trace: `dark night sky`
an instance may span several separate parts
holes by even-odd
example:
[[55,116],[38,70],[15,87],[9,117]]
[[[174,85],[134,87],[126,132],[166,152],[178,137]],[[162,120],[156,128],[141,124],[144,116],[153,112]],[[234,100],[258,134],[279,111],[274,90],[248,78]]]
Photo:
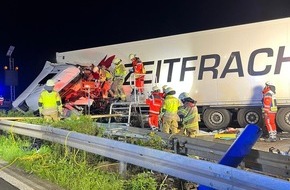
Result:
[[290,17],[290,0],[210,0],[156,1],[115,1],[111,0],[101,1],[69,1],[65,2],[43,1],[2,0],[0,4],[0,93],[10,99],[9,88],[4,86],[4,73],[3,69],[4,65],[8,65],[8,57],[6,57],[6,53],[10,45],[16,46],[12,56],[15,61],[15,65],[19,66],[19,86],[16,87],[16,97],[31,83],[41,70],[46,60],[54,62],[56,52],[69,51],[79,49],[152,38],[221,27],[287,17]]

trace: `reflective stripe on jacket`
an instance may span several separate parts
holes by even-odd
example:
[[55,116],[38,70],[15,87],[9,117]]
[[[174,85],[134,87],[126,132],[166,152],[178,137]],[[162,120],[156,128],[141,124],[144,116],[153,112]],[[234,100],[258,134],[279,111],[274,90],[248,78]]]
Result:
[[276,113],[277,111],[277,106],[275,94],[271,93],[271,91],[266,93],[263,96],[263,111],[266,113]]
[[156,114],[160,115],[158,114],[160,113],[163,101],[162,102],[162,97],[161,97],[159,92],[152,92],[151,97],[150,95],[148,99],[146,99],[146,104],[150,105],[149,106],[149,113]]
[[178,114],[182,119],[183,117],[183,124],[184,128],[186,128],[197,127],[198,125],[199,118],[198,111],[197,107],[192,103],[188,102],[185,102],[183,106],[179,107]]

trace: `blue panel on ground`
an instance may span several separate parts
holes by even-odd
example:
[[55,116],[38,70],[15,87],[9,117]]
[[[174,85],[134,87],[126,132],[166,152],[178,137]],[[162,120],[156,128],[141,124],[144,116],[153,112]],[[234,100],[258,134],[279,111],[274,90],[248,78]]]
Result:
[[[247,156],[256,142],[260,137],[262,133],[262,131],[259,126],[251,124],[248,124],[243,131],[233,143],[225,154],[218,163],[220,164],[232,167],[237,167],[241,163],[245,156]],[[201,185],[198,188],[198,190],[214,190],[213,188]]]

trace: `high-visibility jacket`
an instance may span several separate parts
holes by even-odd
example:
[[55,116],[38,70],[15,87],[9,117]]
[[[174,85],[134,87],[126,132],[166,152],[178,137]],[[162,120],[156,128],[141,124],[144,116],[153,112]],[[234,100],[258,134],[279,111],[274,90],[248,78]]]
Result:
[[271,88],[267,86],[267,87],[264,88],[262,92],[263,96],[262,102],[263,104],[262,110],[264,117],[264,122],[269,133],[270,138],[276,138],[276,134],[277,128],[275,121],[276,119],[277,107],[275,94],[271,89]]
[[267,88],[266,87],[263,91],[263,97],[262,104],[263,102],[263,107],[262,111],[266,113],[276,113],[277,111],[277,106],[275,94],[269,89]]
[[151,97],[150,95],[148,99],[146,99],[146,104],[149,105],[149,113],[159,115],[159,113],[160,113],[163,102],[159,92],[152,92]]
[[177,112],[180,105],[181,107],[181,103],[178,98],[177,98],[172,95],[167,95],[164,100],[162,108],[162,112],[164,112],[164,116],[167,115],[168,115],[168,116],[173,114],[174,115],[176,114],[177,116]]
[[119,78],[124,78],[126,75],[126,70],[124,64],[120,63],[119,64],[115,66],[114,73],[114,77]]
[[172,95],[166,95],[165,99],[162,106],[162,131],[165,133],[169,134],[171,130],[172,135],[178,133],[178,125],[179,117],[177,113],[179,105],[180,106],[181,106],[181,102],[177,98]]
[[100,82],[104,82],[104,81],[112,79],[112,74],[106,69],[101,68],[99,72],[99,80]]
[[41,92],[38,102],[39,108],[46,109],[57,109],[60,113],[62,110],[62,104],[61,99],[59,93],[55,91],[49,92],[46,90],[45,90]]
[[110,71],[106,69],[105,70],[105,74],[106,80],[108,80],[112,79],[112,75]]
[[198,122],[199,120],[198,110],[196,106],[192,103],[190,102],[186,102],[183,104],[184,105],[179,107],[178,114],[181,117],[179,118],[183,118],[182,123],[184,128],[191,128],[195,127],[195,128],[199,126]]
[[137,76],[139,75],[137,74],[144,74],[146,73],[145,68],[142,61],[138,58],[136,58],[133,62],[132,60],[132,65],[134,69],[134,73],[138,75],[136,75],[137,79],[139,77],[144,77],[144,75]]

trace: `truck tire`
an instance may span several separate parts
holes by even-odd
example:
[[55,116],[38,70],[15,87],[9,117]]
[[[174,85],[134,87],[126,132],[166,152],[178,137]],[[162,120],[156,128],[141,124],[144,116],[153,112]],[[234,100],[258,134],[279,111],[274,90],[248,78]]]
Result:
[[238,123],[241,127],[245,128],[244,127],[249,124],[253,124],[258,125],[261,129],[264,125],[264,123],[262,117],[262,113],[261,108],[243,108],[239,110],[237,116]]
[[212,130],[216,130],[228,127],[231,121],[231,114],[228,110],[224,109],[215,109],[209,108],[211,109],[206,109],[203,114],[203,120],[206,127]]
[[281,129],[286,132],[290,132],[290,108],[280,108],[277,113],[276,118],[276,122],[278,127]]

